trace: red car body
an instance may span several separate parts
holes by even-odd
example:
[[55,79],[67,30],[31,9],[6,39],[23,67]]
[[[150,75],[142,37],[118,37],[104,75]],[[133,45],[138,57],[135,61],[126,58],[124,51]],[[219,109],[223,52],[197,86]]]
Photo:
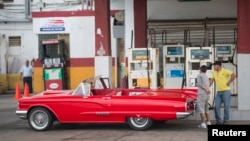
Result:
[[[74,90],[47,91],[28,97],[24,97],[18,100],[18,106],[16,112],[19,118],[28,120],[31,127],[35,130],[42,131],[50,128],[55,120],[61,123],[128,123],[133,129],[140,130],[145,130],[151,127],[155,121],[162,121],[173,120],[186,117],[194,113],[195,106],[195,102],[197,98],[197,89],[123,89],[117,88],[115,89],[107,88],[103,80],[99,77],[85,80]],[[95,88],[90,84],[99,79],[103,87],[102,89]]]

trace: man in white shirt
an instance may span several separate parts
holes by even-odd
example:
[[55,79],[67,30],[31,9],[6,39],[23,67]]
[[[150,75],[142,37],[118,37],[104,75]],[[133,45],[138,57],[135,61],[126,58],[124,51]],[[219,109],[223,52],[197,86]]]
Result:
[[27,60],[26,59],[25,64],[21,69],[21,78],[23,79],[23,83],[24,87],[26,82],[27,83],[29,88],[29,92],[32,93],[33,93],[32,80],[33,71],[33,67],[29,64],[29,60]]

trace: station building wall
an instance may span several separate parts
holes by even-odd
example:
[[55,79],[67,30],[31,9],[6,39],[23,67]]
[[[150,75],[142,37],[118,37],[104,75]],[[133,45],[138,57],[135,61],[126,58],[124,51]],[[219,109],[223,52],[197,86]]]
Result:
[[[37,60],[39,52],[38,51],[38,34],[53,34],[38,31],[44,20],[58,18],[63,19],[65,23],[66,31],[54,33],[59,34],[69,34],[70,52],[70,56],[68,68],[69,82],[69,88],[72,89],[76,87],[79,82],[83,79],[94,75],[95,39],[95,33],[96,35],[94,20],[94,13],[93,11],[86,15],[82,14],[78,14],[82,5],[77,5],[73,7],[68,7],[64,9],[60,9],[61,13],[65,13],[60,16],[53,16],[53,12],[58,12],[52,8],[43,10],[52,13],[42,16],[33,16],[32,22],[0,22],[1,60],[1,81],[6,82],[7,74],[14,75],[14,77],[19,77],[18,73],[18,69],[22,65],[26,59],[30,60],[34,59]],[[182,3],[175,0],[148,0],[148,20],[186,19],[203,19],[207,17],[219,18],[232,17],[236,17],[237,13],[237,0],[220,0],[205,2],[190,2]],[[35,66],[34,81],[34,92],[36,93],[43,90],[42,67],[38,61],[35,61],[34,68]],[[112,85],[115,86],[116,76],[116,61],[117,43],[115,38],[111,35],[112,61]],[[122,10],[127,9],[134,10],[125,6],[133,6],[133,4],[127,4],[133,2],[133,0],[120,0],[118,1],[111,1],[111,10]],[[21,36],[21,45],[18,47],[8,47],[8,36]],[[131,46],[131,36],[130,38],[131,32],[125,34],[125,45],[127,49]],[[13,79],[16,81],[9,83],[9,89],[15,89],[15,82],[20,79]],[[132,27],[133,23],[128,21],[126,27]],[[3,57],[5,51],[8,56],[7,60]],[[37,12],[40,10],[34,7],[33,11]],[[63,3],[63,1],[58,0],[53,2]],[[113,17],[111,17],[111,27],[113,22]],[[8,68],[15,63],[14,68]],[[14,72],[6,72],[10,70]],[[15,3],[20,5],[20,0],[19,3]],[[51,4],[51,1],[47,2]],[[131,17],[134,14],[130,14]],[[128,30],[134,30],[132,28]],[[20,60],[15,62],[14,60]]]

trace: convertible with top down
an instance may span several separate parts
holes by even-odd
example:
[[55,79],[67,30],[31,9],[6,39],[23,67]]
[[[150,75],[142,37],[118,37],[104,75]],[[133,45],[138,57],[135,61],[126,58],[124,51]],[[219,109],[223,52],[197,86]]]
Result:
[[175,120],[180,118],[184,118],[194,113],[195,107],[195,103],[197,99],[197,89],[149,89],[107,88],[103,79],[99,76],[87,79],[81,82],[75,90],[47,90],[29,97],[23,97],[18,100],[18,106],[16,110],[16,113],[19,118],[27,120],[31,128],[38,131],[44,131],[50,129],[54,121],[58,121],[60,123],[127,123],[132,129],[139,130],[147,130],[155,123],[153,122],[162,121]]

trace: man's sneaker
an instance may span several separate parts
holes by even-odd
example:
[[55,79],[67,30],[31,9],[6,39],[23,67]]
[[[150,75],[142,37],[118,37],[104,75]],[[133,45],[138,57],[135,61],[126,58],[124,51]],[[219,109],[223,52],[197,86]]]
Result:
[[206,124],[208,125],[211,125],[211,122],[209,121],[208,120]]
[[206,124],[204,123],[202,123],[197,127],[202,128],[207,128]]

